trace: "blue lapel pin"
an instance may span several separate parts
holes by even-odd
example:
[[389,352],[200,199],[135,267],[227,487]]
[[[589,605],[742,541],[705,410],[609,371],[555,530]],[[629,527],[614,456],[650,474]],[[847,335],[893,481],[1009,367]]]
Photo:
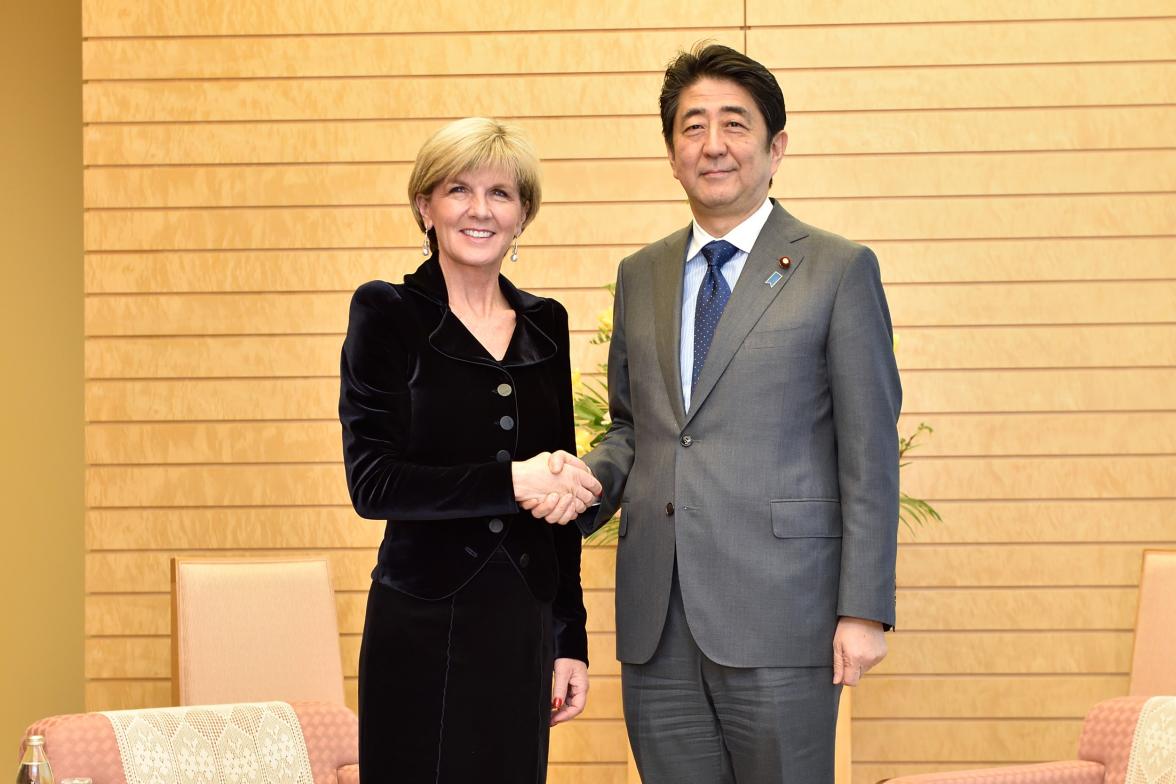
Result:
[[774,287],[783,277],[780,273],[774,271],[764,282],[770,287]]

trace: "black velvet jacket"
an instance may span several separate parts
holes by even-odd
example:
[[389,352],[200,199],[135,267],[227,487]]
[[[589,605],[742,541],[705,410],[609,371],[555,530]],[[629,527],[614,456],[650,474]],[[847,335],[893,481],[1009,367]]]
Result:
[[423,599],[440,599],[456,593],[482,567],[496,547],[503,546],[538,600],[553,600],[555,655],[587,661],[586,616],[580,582],[580,534],[575,525],[552,526],[520,510],[513,498],[511,463],[544,451],[575,450],[567,312],[558,302],[521,292],[500,275],[501,290],[516,313],[516,327],[504,359],[496,362],[450,310],[446,286],[438,261],[430,257],[401,286],[375,280],[360,287],[352,298],[348,331],[342,350],[340,409],[347,480],[354,507],[363,518],[388,520],[372,579]]

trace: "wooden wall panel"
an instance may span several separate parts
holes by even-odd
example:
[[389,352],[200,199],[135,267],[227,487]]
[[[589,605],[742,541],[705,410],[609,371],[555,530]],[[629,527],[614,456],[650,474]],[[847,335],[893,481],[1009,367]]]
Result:
[[[381,249],[160,252],[88,253],[86,261],[86,282],[91,295],[111,293],[332,291],[348,293],[364,281],[380,278],[395,280],[413,269],[416,262],[407,247]],[[1015,282],[1115,282],[1145,280],[1151,285],[1170,286],[1169,240],[1161,237],[1106,238],[1090,237],[1059,240],[992,238],[985,240],[873,241],[886,284],[914,283]],[[616,260],[637,249],[639,245],[559,246],[536,248],[523,244],[525,262],[510,270],[512,279],[530,288],[603,286],[614,281]]]
[[[1109,189],[1143,192],[1171,190],[1176,184],[1176,153],[1148,151],[1064,152],[1037,156],[1037,170],[1025,171],[1023,153],[979,155],[915,154],[826,159],[822,156],[786,157],[782,165],[780,197],[787,199],[877,196],[945,196],[949,195],[1106,193]],[[358,205],[406,205],[410,163],[366,164],[312,164],[292,166],[107,168],[88,170],[85,182],[88,208],[185,207],[244,207]],[[543,166],[543,196],[545,204],[626,201],[679,201],[682,193],[663,157],[645,160],[607,161],[552,161]]]
[[[1156,17],[1170,14],[1171,6],[1169,0],[1126,0],[1110,5],[1100,0],[988,0],[984,2],[958,2],[942,1],[929,4],[920,0],[897,0],[884,4],[873,3],[868,0],[842,0],[836,3],[800,6],[779,4],[770,0],[747,0],[747,23],[753,27],[777,25],[820,25],[905,23],[918,26],[936,22],[963,22],[993,20],[1016,21],[1020,20],[1122,17]],[[1082,38],[1071,41],[1076,46],[1083,42]]]
[[[834,61],[842,67],[908,66],[912,64],[957,65],[1147,61],[1167,59],[1176,45],[1176,24],[1170,19],[1081,19],[1058,21],[1012,21],[903,25],[889,24],[800,27],[753,28],[748,31],[748,52],[770,68],[823,67]],[[1085,45],[1075,48],[1074,39],[1081,39]]]
[[[904,489],[934,502],[944,522],[900,532],[898,622],[889,657],[854,694],[853,784],[909,773],[1072,756],[1082,715],[1097,700],[1126,692],[1140,551],[1176,543],[1176,275],[1171,249],[1176,226],[1176,9],[1169,0],[1032,0],[795,4],[648,0],[603,6],[498,4],[475,13],[451,0],[415,7],[351,0],[275,2],[83,0],[87,540],[86,696],[91,709],[165,704],[169,700],[167,562],[175,554],[325,553],[333,565],[348,701],[355,705],[355,670],[368,576],[384,523],[359,519],[349,506],[340,464],[336,372],[350,292],[367,279],[397,280],[419,263],[419,236],[405,206],[404,183],[419,144],[450,118],[480,113],[514,118],[532,134],[544,162],[545,205],[508,274],[521,286],[562,300],[571,311],[575,365],[591,374],[604,351],[590,343],[619,259],[690,220],[667,163],[655,106],[661,68],[676,48],[710,37],[747,51],[773,68],[789,102],[789,148],[773,193],[799,218],[869,244],[877,252],[891,307],[904,386],[903,433],[926,421],[935,428],[903,471]],[[585,551],[594,695],[587,715],[552,735],[553,784],[635,784],[626,767],[612,618],[615,552],[609,546]]]
[[83,0],[83,34],[88,37],[122,37],[216,35],[336,34],[435,31],[454,33],[471,31],[594,30],[602,29],[671,28],[685,19],[700,27],[741,25],[742,11],[740,4],[702,0],[644,0],[639,4],[625,3],[600,7],[575,4],[543,6],[508,1],[471,12],[469,4],[455,0],[440,0],[426,6],[376,3],[359,0],[253,0],[244,6],[219,0],[165,0],[145,8],[133,0]]
[[[1170,106],[1133,106],[1130,111],[1109,112],[1103,107],[1042,107],[899,111],[879,113],[803,111],[794,105],[788,111],[789,156],[830,154],[1091,150],[1165,147],[1176,129],[1176,111]],[[444,122],[436,120],[314,121],[298,122],[245,122],[198,124],[175,123],[88,125],[84,130],[86,165],[132,165],[412,161],[421,143]],[[636,117],[525,118],[525,124],[544,160],[625,157],[662,157],[666,153],[653,103],[649,115]]]
[[[86,73],[96,80],[308,77],[413,76],[550,73],[660,72],[664,67],[667,53],[690,45],[699,38],[699,30],[556,31],[453,34],[387,35],[141,38],[96,39],[83,43]],[[715,42],[742,47],[743,33],[738,29],[711,32]],[[1142,26],[1139,30],[1111,28],[1110,32],[1157,36],[1163,32]],[[1137,55],[1121,59],[1146,59]]]

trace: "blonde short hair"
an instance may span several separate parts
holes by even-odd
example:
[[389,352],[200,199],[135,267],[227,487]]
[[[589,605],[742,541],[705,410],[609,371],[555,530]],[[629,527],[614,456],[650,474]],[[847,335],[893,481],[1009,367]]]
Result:
[[[424,220],[417,206],[417,195],[428,197],[436,186],[447,178],[469,171],[485,168],[498,168],[513,174],[526,215],[524,227],[532,221],[538,212],[541,200],[538,159],[533,146],[520,127],[488,118],[470,117],[451,122],[432,135],[419,150],[408,184],[409,203],[419,228],[425,232]],[[429,237],[436,251],[435,239]]]

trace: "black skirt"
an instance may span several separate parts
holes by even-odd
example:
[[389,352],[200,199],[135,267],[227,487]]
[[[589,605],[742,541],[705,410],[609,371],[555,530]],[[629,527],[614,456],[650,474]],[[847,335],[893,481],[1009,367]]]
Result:
[[374,581],[370,589],[359,666],[360,775],[364,784],[469,784],[520,784],[546,781],[553,654],[551,604],[535,600],[512,561],[499,549],[479,573],[451,597],[435,601],[421,600]]

